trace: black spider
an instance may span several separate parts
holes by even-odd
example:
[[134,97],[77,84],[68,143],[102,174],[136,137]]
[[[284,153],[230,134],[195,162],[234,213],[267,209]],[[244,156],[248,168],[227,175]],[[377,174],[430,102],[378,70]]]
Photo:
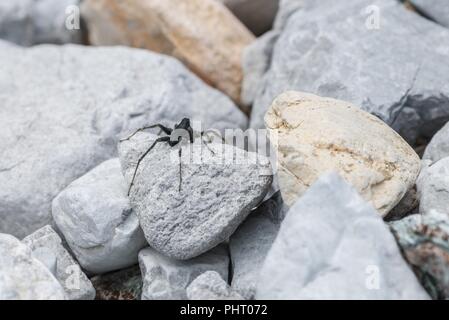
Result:
[[[178,130],[185,130],[188,134],[189,142],[192,143],[194,142],[194,135],[193,130],[190,124],[190,119],[184,118],[179,124],[175,124],[173,129],[167,127],[161,124],[156,124],[149,126],[143,127],[137,130],[128,137],[119,141],[122,142],[130,139],[139,132],[150,129],[155,128],[159,128],[168,136],[163,136],[156,139],[146,152],[145,151],[139,159],[136,166],[129,188],[128,193],[128,197],[131,191],[137,172],[138,168],[141,162],[149,153],[153,149],[157,143],[164,142],[168,143],[171,148],[177,145],[181,142],[183,137]],[[182,178],[181,167],[181,160],[182,150],[183,149],[179,148],[179,175],[180,173],[179,191],[181,191]],[[201,140],[203,136],[205,132],[201,132]],[[213,154],[215,153],[205,144]]]

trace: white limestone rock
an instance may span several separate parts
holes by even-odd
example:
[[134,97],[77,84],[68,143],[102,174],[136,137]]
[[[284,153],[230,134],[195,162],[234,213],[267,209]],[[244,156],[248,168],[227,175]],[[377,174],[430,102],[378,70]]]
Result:
[[63,288],[47,267],[38,260],[32,257],[32,252],[30,248],[11,235],[5,234],[0,234],[0,300],[65,300],[66,296]]
[[198,257],[188,260],[177,260],[166,257],[150,247],[142,250],[139,254],[139,264],[142,272],[143,282],[142,300],[183,300],[187,299],[186,289],[193,280],[201,274],[207,271],[215,271],[224,279],[228,279],[229,257],[225,246],[221,245],[206,253]]
[[187,288],[187,296],[189,300],[245,300],[238,293],[233,291],[230,287],[217,272],[213,271],[207,271],[196,278]]
[[[140,164],[130,195],[131,204],[138,217],[145,236],[151,247],[169,257],[177,259],[190,259],[207,251],[228,239],[253,208],[262,201],[272,182],[272,172],[269,160],[265,157],[222,143],[210,143],[206,146],[198,137],[193,144],[185,143],[172,148],[166,143],[158,143]],[[126,180],[130,184],[139,158],[154,142],[157,136],[147,133],[139,133],[129,140],[123,141],[119,147],[120,160]],[[180,170],[179,147],[182,147],[182,158]],[[180,183],[180,173],[182,178]]]
[[256,294],[256,299],[428,299],[428,295],[420,285],[412,271],[403,259],[393,236],[384,222],[371,205],[365,202],[350,185],[336,173],[331,173],[321,177],[292,207],[283,221],[277,237],[266,259],[259,278]]
[[137,263],[139,251],[148,245],[139,224],[138,219],[132,209],[127,196],[127,187],[121,171],[120,161],[116,158],[105,162],[73,182],[54,199],[52,212],[55,223],[64,236],[72,251],[83,268],[93,274],[99,274],[128,267]]
[[45,226],[32,234],[24,238],[22,242],[31,248],[33,257],[46,264],[49,255],[52,255],[56,258],[54,271],[50,269],[56,278],[65,290],[66,296],[69,300],[93,300],[95,297],[95,289],[76,261],[64,247],[58,234],[49,226]]
[[429,160],[434,163],[444,158],[449,157],[449,121],[446,125],[435,134],[430,142],[427,146],[424,153],[423,158],[425,160]]
[[117,156],[117,143],[120,138],[139,127],[159,122],[177,122],[183,117],[189,117],[193,120],[201,121],[202,127],[222,130],[229,128],[246,128],[247,120],[241,111],[224,95],[206,85],[175,59],[141,50],[121,47],[101,48],[77,46],[73,45],[60,46],[46,45],[24,49],[0,40],[0,137],[0,148],[2,155],[0,164],[0,232],[6,232],[23,238],[51,221],[51,201],[69,184],[106,160]]

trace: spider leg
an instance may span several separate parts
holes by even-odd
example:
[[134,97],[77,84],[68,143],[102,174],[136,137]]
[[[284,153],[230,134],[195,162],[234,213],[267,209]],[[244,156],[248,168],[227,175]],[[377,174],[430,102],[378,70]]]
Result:
[[139,132],[157,127],[161,129],[161,131],[169,135],[172,133],[172,129],[171,129],[160,124],[154,124],[156,125],[146,126],[138,129],[129,136],[126,138],[120,140],[120,142],[129,140],[130,139]]
[[170,137],[168,136],[164,137],[161,137],[155,140],[149,149],[140,157],[138,161],[135,169],[133,175],[128,191],[128,197],[130,194],[130,192],[134,184],[134,182],[137,172],[139,166],[141,162],[155,146],[158,143],[162,142],[166,142],[170,141]]
[[179,192],[181,192],[182,178],[182,149],[180,146],[179,151],[178,155],[179,153]]

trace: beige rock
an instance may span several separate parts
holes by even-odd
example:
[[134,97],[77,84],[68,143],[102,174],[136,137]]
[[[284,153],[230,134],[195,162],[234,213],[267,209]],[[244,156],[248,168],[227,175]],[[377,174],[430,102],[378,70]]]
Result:
[[95,45],[124,45],[152,50],[177,57],[205,81],[225,93],[241,106],[243,111],[248,112],[248,108],[240,103],[242,76],[241,58],[244,48],[254,40],[252,33],[221,3],[215,0],[129,0],[125,1],[115,0],[84,0],[82,6],[82,14],[88,25],[90,42]]
[[376,117],[346,102],[304,93],[289,91],[277,97],[264,118],[270,133],[270,138],[277,150],[279,183],[282,195],[287,205],[291,206],[319,176],[328,171],[336,171],[355,187],[365,200],[370,201],[382,216],[386,216],[414,184],[420,170],[420,159],[414,151],[397,133]]

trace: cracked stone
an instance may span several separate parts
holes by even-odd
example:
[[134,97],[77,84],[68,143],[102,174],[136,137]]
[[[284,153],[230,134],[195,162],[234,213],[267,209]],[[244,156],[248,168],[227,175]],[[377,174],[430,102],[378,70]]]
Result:
[[[449,118],[449,64],[445,62],[449,60],[449,30],[427,20],[408,10],[397,0],[352,0],[336,2],[332,0],[304,0],[300,2],[293,0],[288,0],[281,3],[280,14],[284,14],[278,30],[280,34],[272,50],[263,50],[272,55],[266,59],[271,62],[268,70],[257,85],[257,94],[254,102],[251,123],[252,128],[264,128],[263,116],[274,98],[286,90],[297,90],[347,101],[379,117],[403,136],[409,143],[414,144],[418,139],[429,140],[433,135]],[[367,24],[372,8],[377,8],[381,11],[380,26]]]
[[76,261],[64,247],[61,239],[57,233],[49,226],[45,226],[23,239],[23,243],[31,248],[33,257],[46,264],[48,254],[53,254],[55,258],[54,275],[65,290],[66,296],[69,300],[93,300],[95,296],[95,290],[90,281],[81,269],[79,265]]

